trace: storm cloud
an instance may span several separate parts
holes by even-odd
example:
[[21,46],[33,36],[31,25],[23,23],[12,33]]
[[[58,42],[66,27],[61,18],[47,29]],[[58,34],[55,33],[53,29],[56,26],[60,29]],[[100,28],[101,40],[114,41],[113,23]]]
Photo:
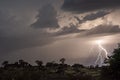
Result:
[[80,24],[85,23],[87,21],[91,21],[96,19],[101,18],[111,13],[108,11],[100,11],[102,10],[98,11],[95,13],[91,13],[85,16],[81,19],[79,17],[75,16],[74,17],[79,23]]
[[49,5],[46,5],[43,7],[42,8],[39,12],[39,13],[36,18],[37,18],[37,21],[31,25],[33,28],[40,28],[44,29],[45,28],[49,28],[54,29],[55,28],[59,28],[58,20],[56,19],[57,15],[57,11],[55,9],[52,5],[48,4]]
[[[108,25],[101,22],[102,19],[102,18],[106,19],[107,17],[111,17],[111,20],[115,22],[120,19],[119,18],[119,11],[117,15],[115,13],[115,15],[118,19],[112,17],[113,13],[112,15],[110,11],[105,9],[106,8],[112,8],[119,7],[119,5],[120,1],[116,0],[97,0],[99,1],[93,0],[64,0],[65,1],[63,4],[63,0],[2,0],[0,2],[0,63],[4,60],[14,61],[18,59],[24,59],[28,61],[29,62],[36,60],[36,59],[40,59],[44,61],[57,60],[62,57],[64,57],[68,59],[68,63],[74,62],[75,60],[78,62],[83,62],[83,64],[91,64],[92,61],[93,63],[93,57],[97,56],[94,53],[92,56],[88,55],[89,50],[92,46],[86,43],[89,41],[94,39],[90,39],[92,38],[99,37],[99,35],[105,36],[105,34],[110,35],[112,35],[120,33],[120,30],[119,25],[112,24]],[[78,12],[77,14],[71,13],[74,12],[72,11]],[[84,13],[82,12],[89,12],[84,14]],[[77,34],[80,37],[76,37]],[[78,13],[83,13],[83,14],[78,14]],[[101,21],[100,26],[99,23]],[[98,10],[101,9],[103,10]],[[96,36],[91,36],[94,35]],[[119,38],[118,41],[120,40]]]
[[86,30],[82,30],[78,29],[78,27],[76,25],[72,24],[71,23],[69,27],[67,26],[64,27],[55,34],[61,36],[62,35],[66,35],[71,34],[84,32]]
[[105,24],[101,24],[103,25],[99,25],[93,28],[86,31],[84,35],[86,37],[90,36],[94,36],[95,35],[96,37],[103,36],[109,35],[107,36],[116,34],[120,33],[120,30],[119,25]]
[[1,46],[0,44],[0,50],[1,54],[3,54],[16,51],[18,50],[22,50],[22,49],[35,47],[40,46],[38,47],[44,46],[50,44],[55,41],[55,39],[51,37],[51,39],[49,36],[47,37],[48,36],[44,37],[46,36],[43,37],[39,36],[41,37],[32,36],[28,35],[30,36],[16,36],[4,37],[0,37],[0,42]]
[[64,5],[63,3],[62,9],[68,11],[74,11],[84,13],[82,12],[87,12],[100,9],[106,9],[111,8],[120,7],[120,1],[118,0],[64,0]]
[[[35,14],[27,14],[26,11],[32,13],[33,12],[30,12],[34,10],[29,11],[27,7],[29,7],[30,5],[27,5],[27,3],[25,0],[24,4],[21,4],[26,8],[27,8],[25,12],[24,9],[22,13],[23,14],[16,13],[19,12],[21,13],[21,9],[17,7],[19,7],[22,5],[16,5],[15,9],[14,7],[13,9],[11,3],[10,3],[2,1],[0,4],[2,3],[6,4],[10,4],[8,5],[0,5],[1,6],[4,8],[0,9],[0,55],[9,55],[7,54],[11,53],[15,51],[18,51],[26,48],[30,48],[40,46],[38,47],[44,46],[50,44],[55,41],[54,37],[50,34],[43,30],[38,30],[32,29],[29,25],[32,20],[33,15],[37,15]],[[46,13],[48,13],[48,16],[46,16],[46,15],[42,17],[41,22],[43,18],[43,21],[45,16],[47,17],[51,16],[52,16],[52,19],[50,19],[50,20],[54,20],[53,17],[54,19],[56,16],[56,12],[54,8],[49,6],[50,12],[52,8],[53,13],[52,11],[50,15],[49,16],[49,12]],[[38,10],[32,6],[36,6],[32,4],[35,4],[30,1],[31,2],[31,6],[33,8],[36,10],[37,13]],[[23,3],[23,1],[20,1],[20,3],[16,2],[14,2],[14,4],[16,3],[17,4]],[[49,1],[44,1],[44,3],[48,4]],[[36,5],[39,9],[41,7],[37,5]],[[43,9],[43,14],[45,14],[44,12],[47,12],[45,11]],[[55,20],[56,22],[57,20],[56,18]],[[9,8],[10,10],[10,11],[8,10]],[[59,25],[55,24],[56,25],[58,26]],[[54,14],[55,11],[55,16]],[[31,15],[29,16],[26,15]],[[11,4],[11,8],[10,6]],[[7,6],[7,10],[6,8]],[[51,21],[53,22],[55,21],[53,21]]]

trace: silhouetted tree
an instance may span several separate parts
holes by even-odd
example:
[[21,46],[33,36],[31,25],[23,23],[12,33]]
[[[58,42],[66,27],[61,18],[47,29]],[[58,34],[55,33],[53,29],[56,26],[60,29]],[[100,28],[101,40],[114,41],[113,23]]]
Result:
[[65,58],[61,58],[60,60],[61,64],[64,64],[66,59]]
[[117,49],[114,49],[113,54],[113,55],[108,58],[110,59],[107,59],[106,64],[108,64],[108,66],[104,66],[102,70],[102,73],[101,73],[104,79],[104,77],[105,77],[109,79],[110,80],[120,80],[120,43]]
[[19,64],[20,63],[16,62],[12,64],[10,64],[8,65],[14,68],[19,68]]
[[22,67],[27,67],[31,65],[29,63],[24,61],[25,60],[19,60],[19,66]]
[[8,63],[10,63],[8,61],[4,61],[2,64],[4,68],[8,67]]
[[62,63],[60,64],[59,65],[57,73],[59,73],[63,75],[64,75],[66,68],[67,70],[68,65],[66,64],[65,63],[66,58],[65,60],[65,58],[61,58],[59,61]]
[[43,62],[38,60],[35,61],[38,66],[41,67],[43,64]]
[[44,69],[43,64],[43,62],[38,60],[35,61],[35,62],[37,65],[39,69],[40,70]]

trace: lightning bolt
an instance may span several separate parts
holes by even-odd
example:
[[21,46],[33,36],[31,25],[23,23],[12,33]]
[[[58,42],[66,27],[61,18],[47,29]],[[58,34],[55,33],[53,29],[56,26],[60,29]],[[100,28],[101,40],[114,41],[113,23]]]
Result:
[[100,44],[98,44],[99,48],[105,52],[105,56],[108,60],[108,53],[106,49]]
[[100,61],[101,66],[104,61],[104,58],[102,54],[103,53],[105,53],[105,58],[108,59],[108,53],[106,49],[102,46],[102,41],[98,40],[100,41],[96,41],[96,42],[98,46],[99,50],[98,54],[99,53],[96,61],[95,62],[96,65],[100,59]]

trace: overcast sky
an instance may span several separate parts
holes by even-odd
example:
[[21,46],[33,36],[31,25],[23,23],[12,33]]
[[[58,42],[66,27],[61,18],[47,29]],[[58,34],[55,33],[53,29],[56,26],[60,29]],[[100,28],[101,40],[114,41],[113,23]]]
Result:
[[87,65],[94,64],[98,54],[98,47],[95,43],[96,40],[103,40],[106,42],[103,45],[111,55],[113,49],[117,47],[117,43],[119,43],[120,41],[120,14],[119,6],[120,8],[120,1],[118,0],[64,0],[0,0],[0,63],[4,61],[4,60],[8,60],[11,62],[16,61],[20,59],[23,59],[33,64],[35,60],[41,60],[44,62],[53,61],[57,61],[62,57],[66,58],[66,62],[70,64],[75,63],[79,63]]

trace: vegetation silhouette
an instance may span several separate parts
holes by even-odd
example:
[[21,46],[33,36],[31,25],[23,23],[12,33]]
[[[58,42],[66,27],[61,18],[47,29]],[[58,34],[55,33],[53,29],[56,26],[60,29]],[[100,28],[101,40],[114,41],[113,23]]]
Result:
[[109,59],[107,59],[106,58],[105,63],[107,66],[103,66],[102,68],[101,75],[104,80],[120,80],[120,44],[118,44],[118,48],[114,49],[113,53],[110,57],[109,55]]
[[19,61],[13,63],[9,63],[9,61],[5,61],[3,62],[1,67],[0,68],[0,80],[120,80],[120,43],[118,47],[119,48],[114,49],[113,53],[110,57],[109,55],[109,59],[105,59],[104,65],[100,67],[98,66],[100,65],[94,65],[96,66],[91,65],[89,66],[85,66],[81,64],[76,63],[72,65],[69,65],[65,63],[66,59],[64,58],[59,59],[60,63],[56,63],[55,61],[49,62],[48,62],[45,64],[43,64],[43,62],[44,61],[38,60],[35,61],[36,65],[32,65],[27,62],[23,60],[19,60]]

